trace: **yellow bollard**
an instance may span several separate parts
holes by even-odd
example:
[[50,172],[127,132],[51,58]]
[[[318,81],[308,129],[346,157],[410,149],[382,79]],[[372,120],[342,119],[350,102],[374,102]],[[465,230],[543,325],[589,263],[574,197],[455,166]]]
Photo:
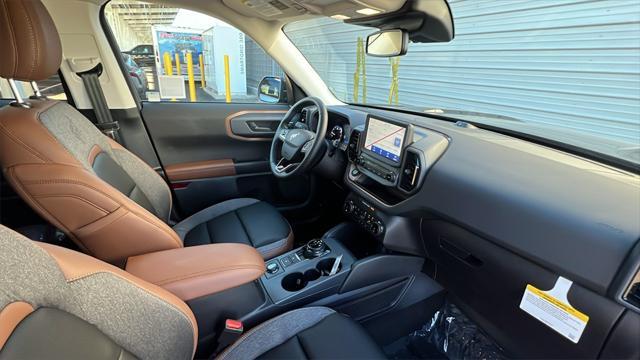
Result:
[[201,77],[201,88],[203,88],[203,90],[206,86],[205,80],[204,65],[203,60],[203,56],[201,53],[199,56],[199,61]]
[[229,103],[231,102],[231,91],[230,76],[229,61],[229,57],[228,55],[224,55],[224,61],[225,81],[225,92],[226,102]]
[[171,58],[169,53],[167,52],[166,51],[163,55],[163,61],[164,65],[165,75],[171,76],[173,75]]
[[180,55],[179,53],[175,53],[176,72],[176,75],[180,76],[181,74],[181,68]]
[[196,90],[194,78],[193,67],[192,53],[191,52],[187,52],[186,56],[187,68],[187,72],[189,85],[189,89],[190,101],[195,103],[196,99]]

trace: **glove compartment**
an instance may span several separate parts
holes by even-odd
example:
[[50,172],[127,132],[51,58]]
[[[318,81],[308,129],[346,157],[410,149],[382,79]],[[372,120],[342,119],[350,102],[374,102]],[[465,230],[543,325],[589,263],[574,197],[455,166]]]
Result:
[[567,298],[572,306],[589,317],[585,329],[576,344],[521,309],[520,304],[528,284],[544,291],[552,289],[560,275],[537,264],[535,260],[519,255],[465,229],[443,220],[425,220],[422,224],[422,232],[427,254],[436,264],[435,279],[447,289],[454,302],[473,320],[489,334],[510,356],[530,358],[598,358],[610,332],[623,312],[623,308],[617,303],[574,282],[568,291]]

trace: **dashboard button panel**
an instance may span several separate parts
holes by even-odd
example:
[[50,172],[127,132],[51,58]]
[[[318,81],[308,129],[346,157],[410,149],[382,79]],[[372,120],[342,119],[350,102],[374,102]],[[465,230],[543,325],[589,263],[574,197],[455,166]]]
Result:
[[376,216],[374,208],[366,204],[362,201],[354,199],[347,199],[344,204],[343,209],[344,213],[351,219],[357,223],[374,236],[380,236],[384,234],[385,227],[383,222],[380,218]]
[[369,176],[375,179],[379,182],[385,185],[390,186],[395,185],[399,170],[396,168],[385,165],[379,164],[373,160],[363,155],[360,155],[357,160],[357,163],[363,171]]

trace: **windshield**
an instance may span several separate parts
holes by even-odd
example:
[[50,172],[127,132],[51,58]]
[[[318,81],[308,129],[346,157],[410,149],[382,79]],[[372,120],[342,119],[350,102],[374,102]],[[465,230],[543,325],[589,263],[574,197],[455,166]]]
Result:
[[367,35],[377,30],[348,24],[329,18],[316,18],[288,24],[283,30],[319,74],[336,97],[347,103],[400,107],[508,129],[579,147],[639,164],[640,160],[640,1],[538,1],[506,2],[502,0],[472,1],[450,0],[455,26],[455,39],[448,43],[410,43],[407,55],[393,58],[379,58],[364,55],[363,43]]

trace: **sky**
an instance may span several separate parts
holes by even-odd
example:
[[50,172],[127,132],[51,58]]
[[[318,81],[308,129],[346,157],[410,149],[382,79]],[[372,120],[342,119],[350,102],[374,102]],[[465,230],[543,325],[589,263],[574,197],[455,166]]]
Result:
[[177,14],[171,26],[195,29],[203,31],[208,29],[214,26],[225,26],[229,27],[230,25],[222,21],[207,15],[197,12],[185,9],[180,9]]

